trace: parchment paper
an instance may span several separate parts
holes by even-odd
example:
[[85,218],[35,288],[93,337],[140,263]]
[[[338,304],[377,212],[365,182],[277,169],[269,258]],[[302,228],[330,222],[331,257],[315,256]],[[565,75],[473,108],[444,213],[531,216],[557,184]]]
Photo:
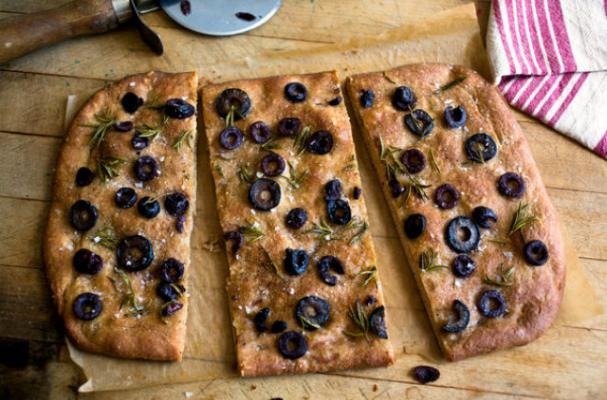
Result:
[[[192,242],[193,247],[189,286],[190,300],[187,343],[183,363],[171,363],[122,360],[81,352],[67,342],[72,360],[82,368],[88,380],[80,388],[80,392],[128,389],[174,383],[180,383],[220,378],[237,378],[225,284],[228,265],[221,245],[216,245],[221,233],[215,208],[213,185],[204,135],[199,135],[201,141],[198,154],[198,206]],[[343,80],[349,74],[384,69],[415,62],[445,62],[470,66],[488,78],[489,70],[478,27],[473,4],[451,9],[411,26],[396,29],[370,40],[359,40],[304,52],[287,52],[277,55],[247,58],[216,66],[210,71],[199,71],[202,76],[215,81],[289,73],[305,73],[336,69]],[[404,257],[370,162],[355,128],[355,139],[372,233],[374,239],[389,318],[391,338],[398,359],[414,355],[435,359],[440,356],[409,268],[401,263]],[[565,232],[568,271],[565,296],[557,324],[571,324],[602,314],[601,307]],[[75,111],[75,98],[69,96],[65,121],[70,121]]]

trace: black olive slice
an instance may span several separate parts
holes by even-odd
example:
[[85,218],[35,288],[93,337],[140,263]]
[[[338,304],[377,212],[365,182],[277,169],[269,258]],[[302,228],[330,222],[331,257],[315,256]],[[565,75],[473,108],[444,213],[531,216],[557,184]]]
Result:
[[419,237],[425,231],[426,227],[426,219],[424,215],[415,213],[417,214],[412,214],[408,216],[404,223],[404,229],[406,236],[410,239],[415,239]]
[[460,194],[458,190],[452,185],[447,183],[440,186],[436,189],[434,199],[436,205],[441,209],[450,209],[456,206],[460,198]]
[[307,269],[309,262],[309,257],[306,251],[302,249],[292,249],[288,248],[285,253],[284,266],[287,273],[294,276],[303,274]]
[[360,99],[359,99],[361,107],[365,109],[368,108],[372,107],[373,104],[375,99],[375,95],[373,91],[369,89],[370,90],[363,90],[360,95]]
[[270,329],[272,333],[280,333],[285,331],[288,327],[288,325],[286,321],[281,320],[278,320],[274,321]]
[[320,155],[324,155],[328,153],[332,150],[334,142],[333,141],[333,137],[330,132],[325,131],[321,130],[314,133],[307,139],[306,144],[306,150],[313,154]]
[[88,321],[92,320],[99,316],[103,309],[103,305],[100,297],[96,294],[88,292],[86,292],[77,296],[74,301],[72,305],[73,312],[76,317],[81,320]]
[[324,190],[325,194],[324,196],[325,200],[335,200],[339,199],[342,195],[342,185],[340,179],[332,179],[325,184]]
[[307,91],[306,86],[299,82],[291,82],[285,86],[284,91],[285,96],[290,102],[295,103],[299,103],[305,101],[307,96]]
[[267,308],[263,308],[254,315],[253,320],[256,329],[259,333],[263,333],[267,328],[266,323],[270,313],[270,309],[266,307]]
[[462,216],[458,216],[449,222],[446,228],[445,236],[448,246],[457,253],[468,253],[477,248],[480,240],[480,234],[479,229],[475,223],[469,218]]
[[137,205],[137,209],[140,215],[147,219],[152,219],[156,217],[160,212],[160,204],[157,200],[153,199],[148,196],[145,196],[139,200]]
[[466,139],[465,146],[466,154],[469,160],[480,163],[484,163],[494,158],[497,153],[497,145],[492,137],[485,133],[478,133]]
[[137,200],[137,195],[134,189],[127,187],[123,187],[117,190],[115,194],[114,199],[116,206],[123,209],[127,209],[133,207]]
[[284,171],[286,167],[286,163],[283,157],[278,154],[272,152],[263,157],[261,161],[261,169],[264,174],[269,177],[273,177],[280,176]]
[[272,136],[270,128],[265,122],[261,121],[257,121],[248,126],[248,133],[251,138],[255,143],[259,144],[263,144],[267,142]]
[[463,302],[459,300],[454,300],[452,307],[453,312],[455,315],[455,319],[451,319],[443,326],[442,331],[450,333],[457,333],[461,332],[466,329],[469,323],[470,319],[470,312],[467,306]]
[[98,217],[98,212],[96,207],[89,202],[84,200],[79,200],[74,203],[70,209],[70,221],[72,226],[77,230],[81,232],[87,231],[92,228],[96,224]]
[[159,176],[160,174],[160,170],[158,164],[154,158],[146,155],[141,157],[135,161],[134,166],[134,174],[138,181],[149,181]]
[[324,299],[313,295],[311,296],[306,296],[298,301],[295,311],[295,318],[304,329],[309,330],[315,330],[321,328],[328,322],[330,315],[330,304]]
[[232,231],[224,233],[224,240],[227,242],[232,241],[232,243],[231,250],[233,254],[235,254],[241,249],[244,244],[244,236],[240,231],[236,230],[237,231]]
[[525,245],[524,250],[524,256],[527,263],[533,266],[539,266],[544,265],[548,261],[549,255],[547,246],[543,242],[539,240],[532,240]]
[[183,286],[175,284],[165,282],[161,282],[157,285],[156,292],[157,296],[163,300],[163,301],[168,302],[173,301],[179,298],[185,290]]
[[126,112],[131,114],[137,111],[138,108],[143,105],[143,99],[135,94],[136,93],[128,92],[121,98],[121,104],[123,108]]
[[290,210],[286,217],[286,225],[293,229],[299,229],[304,226],[307,221],[308,217],[307,212],[302,208],[295,208]]
[[119,132],[128,132],[133,129],[134,125],[133,122],[129,121],[122,121],[120,122],[116,122],[113,126],[114,130],[118,131]]
[[174,258],[167,258],[161,265],[159,271],[160,277],[162,281],[169,283],[175,283],[179,281],[183,276],[185,269],[184,264],[178,260]]
[[278,135],[284,137],[296,137],[301,131],[302,127],[302,123],[300,119],[295,117],[289,117],[281,119],[278,123],[278,128],[277,126]]
[[217,98],[215,104],[216,110],[220,117],[226,118],[231,112],[235,121],[245,118],[251,110],[252,106],[251,100],[246,92],[237,88],[227,88]]
[[328,218],[331,223],[338,225],[346,225],[351,219],[351,210],[348,201],[342,199],[338,199],[333,201],[334,200],[327,201],[327,208]]
[[466,124],[467,118],[467,114],[465,110],[462,106],[453,107],[448,105],[444,111],[444,118],[446,125],[450,128],[458,128],[462,127]]
[[73,257],[73,265],[76,270],[80,273],[88,274],[93,275],[98,273],[103,267],[103,261],[102,257],[95,253],[87,249],[82,248],[78,250]]
[[183,308],[183,304],[179,302],[173,300],[164,305],[162,309],[161,313],[163,317],[168,317],[174,314]]
[[93,171],[86,167],[82,167],[77,170],[75,182],[77,186],[82,187],[83,187],[87,186],[91,184],[95,177],[95,173]]
[[423,153],[419,150],[415,148],[412,148],[407,150],[403,151],[400,157],[400,161],[410,174],[415,174],[421,172],[425,167],[426,163],[426,159]]
[[194,106],[188,103],[179,97],[174,99],[169,99],[166,103],[164,109],[165,114],[170,118],[181,119],[185,119],[190,117],[194,114],[196,110]]
[[144,136],[142,136],[140,132],[136,132],[133,136],[131,140],[131,145],[134,150],[142,150],[149,146],[149,138]]
[[415,107],[417,100],[415,95],[411,88],[405,86],[401,86],[396,88],[392,96],[392,103],[394,107],[398,110],[403,111],[408,111]]
[[488,229],[492,228],[493,224],[497,222],[498,219],[497,216],[493,210],[487,207],[480,206],[473,209],[472,214],[472,218],[477,225],[482,228]]
[[388,183],[388,185],[390,189],[391,194],[393,198],[397,198],[406,191],[406,189],[400,182],[400,181],[395,178],[392,178]]
[[140,235],[134,235],[122,239],[116,249],[116,257],[118,266],[123,269],[130,272],[134,272],[142,270],[148,267],[154,259],[154,255],[152,245],[148,239]]
[[452,265],[452,270],[454,275],[460,278],[465,278],[471,275],[476,269],[476,265],[473,259],[466,255],[460,254],[453,260]]
[[434,367],[421,365],[414,368],[413,371],[413,376],[418,383],[424,384],[438,380],[440,376],[440,371]]
[[412,112],[405,115],[404,119],[406,127],[414,134],[420,137],[424,137],[430,134],[434,127],[434,122],[431,116],[425,111],[421,109],[417,109]]
[[525,184],[523,178],[519,175],[515,173],[511,172],[506,172],[505,174],[501,175],[499,179],[497,184],[499,193],[506,197],[514,198],[518,198],[522,197],[525,191]]
[[248,198],[253,208],[263,211],[268,211],[276,207],[280,203],[281,197],[281,189],[279,184],[271,179],[263,178],[259,178],[252,183],[248,193]]
[[501,316],[506,313],[507,306],[506,301],[500,291],[494,290],[489,290],[482,293],[477,303],[477,307],[480,313],[484,316],[488,318],[496,318]]
[[359,187],[357,186],[352,189],[352,197],[354,200],[358,200],[361,197],[362,193],[362,189]]
[[388,339],[387,330],[385,320],[385,310],[384,306],[379,306],[372,311],[368,319],[369,323],[369,330],[374,334],[379,337],[383,339]]
[[242,131],[238,128],[233,126],[229,126],[222,130],[219,135],[219,140],[220,144],[223,148],[228,150],[232,150],[236,149],[240,147],[244,140],[244,135]]
[[308,350],[308,346],[306,338],[300,333],[293,331],[287,331],[279,336],[277,343],[278,350],[285,358],[290,359],[296,359],[301,357],[305,355]]
[[323,282],[330,286],[335,286],[337,282],[337,277],[329,272],[332,271],[338,274],[344,274],[345,270],[343,264],[337,257],[328,255],[329,256],[323,256],[319,261],[317,265],[320,276]]
[[165,197],[164,202],[165,209],[169,215],[174,216],[174,217],[184,215],[187,211],[189,207],[189,201],[187,197],[183,193],[179,192],[174,192],[169,194]]
[[336,96],[336,97],[328,101],[328,104],[331,106],[338,106],[342,101],[343,100],[341,96]]

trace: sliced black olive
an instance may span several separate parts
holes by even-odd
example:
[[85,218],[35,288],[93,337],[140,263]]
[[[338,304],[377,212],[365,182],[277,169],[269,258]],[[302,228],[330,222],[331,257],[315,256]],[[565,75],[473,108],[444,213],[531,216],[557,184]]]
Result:
[[344,274],[345,270],[343,264],[337,257],[328,255],[329,256],[323,256],[319,261],[317,265],[320,277],[327,284],[331,286],[335,286],[337,282],[337,277],[329,272],[332,271],[338,274]]
[[292,249],[288,248],[285,253],[284,266],[285,269],[288,274],[294,276],[303,274],[306,271],[309,264],[309,257],[306,251],[302,249]]
[[137,209],[140,215],[147,219],[152,219],[156,217],[160,212],[160,204],[158,201],[147,196],[145,196],[139,200],[137,205]]
[[523,178],[519,175],[515,173],[511,172],[506,172],[505,174],[501,175],[499,179],[497,184],[499,193],[506,197],[517,198],[522,197],[525,191],[525,184]]
[[121,98],[121,104],[123,108],[126,112],[131,114],[137,111],[138,108],[143,105],[143,99],[135,94],[136,93],[128,92]]
[[450,209],[456,206],[460,198],[460,194],[458,190],[452,185],[447,183],[440,186],[436,189],[434,199],[436,205],[441,209]]
[[415,148],[412,148],[407,150],[403,151],[400,157],[400,161],[410,174],[415,174],[421,172],[425,167],[426,163],[426,159],[423,153],[419,150]]
[[125,209],[131,208],[135,204],[137,200],[137,195],[134,189],[127,187],[123,187],[116,191],[114,198],[115,203],[117,207]]
[[315,132],[307,139],[306,144],[306,150],[313,154],[319,155],[323,155],[328,153],[332,150],[334,142],[333,141],[333,137],[330,132],[325,131],[321,130],[316,132]]
[[77,170],[75,182],[77,186],[82,187],[83,187],[87,186],[91,184],[95,177],[95,173],[93,171],[86,167],[82,167]]
[[324,190],[325,194],[324,196],[325,200],[335,200],[339,199],[342,195],[342,185],[340,179],[332,179],[325,184]]
[[362,108],[368,108],[372,107],[373,104],[375,99],[375,95],[373,91],[371,90],[363,90],[361,93],[359,101]]
[[219,135],[219,141],[222,147],[228,150],[232,150],[236,149],[241,146],[244,140],[244,135],[242,131],[238,128],[234,126],[230,126],[222,130]]
[[377,303],[377,299],[376,297],[372,295],[368,295],[366,299],[364,300],[364,304],[367,306],[369,306]]
[[484,316],[488,318],[496,318],[501,316],[506,313],[507,306],[506,301],[500,291],[494,290],[489,290],[482,293],[477,303],[477,307],[480,313]]
[[466,255],[460,254],[453,260],[452,265],[452,270],[454,275],[460,278],[465,278],[471,275],[476,269],[476,265],[473,259]]
[[148,181],[154,179],[160,175],[160,170],[158,164],[154,158],[146,155],[139,158],[135,161],[134,166],[134,173],[137,180],[142,181]]
[[129,121],[123,121],[119,122],[116,122],[113,126],[114,129],[119,132],[128,132],[133,129],[134,126],[133,122]]
[[288,325],[286,321],[281,320],[277,320],[272,324],[271,329],[270,329],[272,333],[280,333],[285,331],[288,327]]
[[450,318],[448,322],[443,326],[442,331],[450,333],[457,333],[461,332],[466,329],[469,323],[470,319],[470,312],[467,306],[463,302],[459,300],[454,300],[452,307],[453,313],[455,314],[455,318],[453,319]]
[[413,376],[418,383],[424,384],[438,380],[440,376],[439,370],[433,367],[429,366],[425,366],[421,365],[423,366],[418,366],[413,369]]
[[315,330],[321,328],[328,322],[330,315],[330,304],[324,299],[313,295],[311,296],[306,296],[298,301],[295,311],[295,318],[304,329],[309,330]]
[[162,316],[164,317],[168,317],[174,314],[183,308],[183,304],[174,300],[169,302],[164,305],[161,311]]
[[472,218],[477,225],[482,228],[488,229],[492,228],[493,224],[497,222],[498,219],[497,216],[493,210],[487,207],[480,206],[473,209],[472,214]]
[[548,261],[549,255],[548,248],[542,241],[538,240],[532,240],[525,245],[524,250],[524,256],[527,263],[533,266],[539,266],[543,265]]
[[351,211],[348,201],[341,199],[337,199],[339,200],[334,200],[327,201],[327,208],[328,218],[331,223],[338,225],[345,225],[349,223],[351,219]]
[[174,258],[167,258],[161,265],[159,271],[160,277],[162,281],[169,283],[175,283],[179,281],[183,276],[185,269],[184,264],[178,260]]
[[465,110],[462,106],[453,107],[448,105],[444,111],[444,118],[446,125],[450,128],[458,128],[462,127],[466,124],[467,118],[467,114]]
[[222,118],[226,118],[231,112],[235,121],[236,121],[246,117],[251,110],[252,106],[251,100],[246,92],[237,88],[227,88],[217,98],[215,104],[216,111]]
[[410,113],[406,114],[404,118],[405,124],[410,131],[414,134],[420,137],[424,137],[430,134],[434,127],[434,122],[430,115],[425,111],[421,109],[417,109]]
[[148,239],[140,235],[134,235],[122,239],[118,245],[116,251],[116,257],[118,266],[130,272],[134,272],[142,270],[148,267],[154,259],[154,255],[152,245]]
[[169,194],[165,197],[164,202],[165,209],[169,215],[174,216],[179,216],[184,215],[187,211],[189,207],[189,201],[187,197],[183,193],[179,192],[174,192]]
[[358,200],[361,196],[362,193],[362,189],[359,187],[357,186],[352,189],[352,196],[354,200]]
[[77,296],[74,301],[72,307],[74,315],[79,319],[86,321],[92,320],[99,316],[103,309],[103,305],[100,297],[96,294],[88,292],[86,292]]
[[183,215],[179,215],[175,220],[175,228],[178,233],[183,233],[186,220],[185,216]]
[[232,244],[231,251],[235,254],[241,249],[244,244],[244,236],[240,231],[236,230],[237,231],[232,231],[224,233],[224,240],[227,242],[232,241]]
[[80,273],[88,274],[93,275],[98,273],[103,267],[103,261],[102,257],[95,253],[87,249],[82,248],[78,250],[73,257],[73,265],[76,270]]
[[302,208],[294,208],[287,213],[286,220],[286,225],[293,229],[299,229],[304,226],[307,221],[308,215],[306,211]]
[[385,320],[385,311],[384,306],[379,306],[374,309],[371,313],[368,319],[369,323],[369,330],[374,334],[379,337],[383,339],[388,339],[387,330]]
[[485,133],[478,133],[468,138],[465,142],[465,149],[468,159],[480,163],[484,163],[494,158],[497,153],[497,145],[492,137]]
[[417,100],[415,95],[413,91],[409,87],[405,86],[401,86],[396,88],[392,96],[392,103],[394,107],[398,110],[403,111],[407,111],[415,107]]
[[169,99],[166,103],[164,110],[165,113],[168,117],[178,119],[185,119],[190,117],[194,114],[196,110],[194,106],[179,98]]
[[279,351],[285,358],[290,359],[296,359],[301,357],[305,355],[308,350],[308,346],[306,338],[300,333],[293,331],[287,331],[279,336],[277,342],[277,346]]
[[283,157],[278,154],[272,152],[263,157],[261,161],[261,169],[264,174],[269,177],[273,177],[280,176],[284,171],[286,167],[286,163]]
[[133,136],[131,140],[131,145],[134,150],[142,150],[149,146],[149,138],[144,136],[142,136],[140,132],[136,132]]
[[157,285],[156,292],[157,296],[166,302],[173,301],[179,298],[185,290],[184,286],[169,283],[165,282],[161,282]]
[[98,217],[98,212],[96,207],[89,202],[84,200],[79,200],[74,203],[70,209],[70,221],[73,227],[77,230],[81,232],[86,231],[90,229],[96,224]]
[[278,128],[277,126],[278,135],[284,137],[293,137],[297,136],[301,132],[302,126],[301,119],[294,117],[289,117],[281,119],[278,123]]
[[424,215],[416,213],[417,214],[412,214],[408,216],[404,223],[404,229],[406,236],[410,239],[415,239],[422,235],[426,228],[426,219]]
[[329,101],[328,102],[329,105],[332,106],[338,106],[342,101],[342,97],[340,96],[336,96],[336,97]]
[[248,194],[248,198],[251,204],[255,209],[263,211],[268,211],[276,207],[280,203],[281,197],[281,189],[279,184],[271,179],[263,178],[259,178],[252,183]]
[[397,198],[406,191],[406,189],[400,182],[400,181],[395,178],[392,178],[388,183],[393,198]]
[[468,253],[477,248],[480,240],[480,233],[476,224],[469,218],[463,216],[459,216],[453,219],[447,224],[445,235],[448,246],[457,253]]
[[269,126],[265,122],[261,121],[257,121],[248,126],[248,133],[251,138],[255,143],[259,144],[263,144],[267,142],[271,137],[271,131]]
[[259,333],[263,333],[267,328],[266,326],[266,322],[268,318],[270,313],[270,309],[266,307],[267,308],[263,308],[254,315],[253,320],[256,329]]
[[290,102],[295,103],[299,103],[305,101],[307,96],[307,91],[306,86],[299,82],[291,82],[285,86],[284,91],[285,96]]

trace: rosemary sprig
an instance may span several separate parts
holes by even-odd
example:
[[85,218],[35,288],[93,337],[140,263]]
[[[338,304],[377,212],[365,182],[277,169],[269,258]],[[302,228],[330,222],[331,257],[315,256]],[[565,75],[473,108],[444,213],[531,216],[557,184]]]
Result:
[[261,245],[262,250],[267,257],[269,261],[269,263],[273,270],[276,275],[283,279],[285,278],[276,264],[272,259],[272,258],[267,250],[262,246]]
[[438,165],[432,148],[430,148],[428,153],[429,155],[429,159],[431,168],[437,173],[440,175],[441,173],[440,167]]
[[214,170],[217,172],[220,177],[224,178],[225,176],[222,168],[219,164],[215,163],[213,165]]
[[136,127],[136,131],[138,131],[141,137],[146,137],[151,139],[149,140],[153,140],[157,137],[162,133],[162,129],[157,127],[154,127],[150,125],[146,124],[144,124],[144,125]]
[[190,130],[182,130],[179,136],[173,145],[173,148],[177,150],[178,151],[180,150],[184,142],[186,142],[191,149],[191,143],[192,131]]
[[117,121],[117,120],[107,114],[107,111],[105,111],[100,113],[96,113],[94,117],[97,123],[95,124],[86,124],[82,126],[86,127],[93,128],[93,132],[89,140],[89,144],[93,147],[98,147],[103,141],[107,133],[110,129]]
[[408,179],[410,184],[409,187],[409,192],[413,191],[422,201],[425,201],[429,199],[429,198],[425,190],[426,189],[432,186],[430,185],[424,184],[417,178],[411,175],[407,174]]
[[369,335],[368,337],[369,327],[369,323],[367,314],[364,308],[361,303],[357,300],[354,307],[350,306],[349,309],[348,315],[357,327],[359,330],[359,332],[353,332],[344,330],[343,332],[346,336],[355,337],[359,337],[363,336],[369,342]]
[[303,328],[309,327],[315,329],[319,329],[322,327],[321,326],[317,324],[312,322],[308,319],[301,315],[297,317],[298,318]]
[[[419,132],[423,131],[423,126],[424,128],[423,121],[420,121],[415,114],[413,108],[409,105],[408,107],[409,113],[416,127]],[[420,138],[420,139],[421,140],[423,137]]]
[[424,272],[429,272],[445,268],[449,268],[445,265],[437,264],[437,254],[434,249],[430,249],[425,251],[421,253],[420,258],[420,269]]
[[[124,306],[128,306],[132,314],[125,314],[128,316],[138,317],[147,314],[147,310],[146,307],[138,302],[130,280],[126,272],[119,268],[115,267],[114,270],[120,277],[122,281],[124,288],[126,289],[123,294],[123,298],[120,307],[121,310]],[[117,291],[122,292],[122,291],[114,278],[108,276]]]
[[235,120],[235,116],[236,114],[240,115],[239,114],[235,105],[230,106],[230,110],[227,114],[225,118],[225,127],[232,127],[234,124]]
[[266,142],[264,144],[260,145],[260,149],[264,151],[272,151],[277,149],[281,149],[281,146],[273,137]]
[[385,145],[381,136],[379,137],[380,149],[380,160],[383,162],[386,169],[386,175],[390,178],[394,177],[396,172],[404,173],[405,169],[404,167],[396,155],[398,153],[402,151],[401,149],[395,146],[385,146]]
[[249,172],[245,167],[241,165],[238,169],[238,176],[242,183],[243,182],[248,183],[252,183],[254,180],[254,174]]
[[483,283],[490,285],[501,287],[510,287],[513,283],[513,277],[515,270],[514,266],[510,268],[506,271],[503,271],[503,262],[499,267],[499,271],[496,275],[495,278],[491,278],[486,274],[483,280]]
[[325,220],[321,219],[319,223],[313,223],[313,227],[305,233],[312,233],[317,235],[327,241],[339,239],[335,230],[329,226]]
[[281,175],[281,177],[285,179],[291,188],[296,189],[300,187],[302,183],[309,174],[309,170],[307,169],[303,170],[301,173],[297,173],[295,168],[290,161],[288,162],[289,168],[289,176]]
[[259,223],[256,221],[252,222],[247,220],[247,224],[240,228],[240,232],[244,235],[246,242],[253,243],[262,239],[265,235],[259,227]]
[[358,275],[364,278],[364,280],[361,285],[361,286],[365,286],[371,282],[371,281],[375,281],[377,285],[377,267],[373,265],[370,269],[359,272]]
[[92,241],[96,244],[107,248],[111,250],[114,250],[118,244],[119,241],[111,227],[107,226],[98,231],[90,237]]
[[451,81],[437,89],[432,93],[436,94],[440,94],[444,92],[465,81],[466,77],[464,75],[463,77],[459,77]]
[[114,157],[104,157],[97,160],[97,174],[102,181],[107,182],[119,175],[118,168],[122,165],[126,163],[126,161],[122,159]]
[[488,241],[494,243],[502,245],[505,245],[509,243],[509,241],[508,240],[497,237],[493,238],[489,238]]
[[385,79],[389,82],[393,84],[397,84],[397,82],[388,76],[388,74],[384,71],[382,74],[384,78]]
[[510,236],[528,226],[534,222],[538,221],[540,219],[534,215],[530,213],[529,204],[520,202],[518,206],[517,211],[516,210],[509,232]]
[[[358,221],[353,223],[351,227],[353,229],[358,229],[355,233],[351,238],[348,243],[352,245],[360,241],[369,228],[369,226],[367,222],[363,220],[364,221]],[[354,219],[350,221],[354,221]]]
[[305,148],[311,129],[309,126],[305,126],[299,133],[296,137],[294,141],[293,146],[296,150],[296,155],[300,155],[305,149]]

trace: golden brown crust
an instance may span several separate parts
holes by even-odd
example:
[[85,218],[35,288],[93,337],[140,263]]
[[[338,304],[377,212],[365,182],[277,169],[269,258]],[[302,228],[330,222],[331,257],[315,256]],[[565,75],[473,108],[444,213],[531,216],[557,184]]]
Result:
[[[348,90],[357,118],[392,212],[398,231],[441,348],[448,359],[455,360],[529,342],[541,335],[555,319],[561,302],[565,276],[564,253],[558,217],[549,199],[523,133],[506,104],[497,91],[475,72],[463,67],[440,64],[420,64],[406,66],[383,72],[363,74],[349,78]],[[481,231],[481,246],[471,254],[477,265],[476,271],[468,279],[458,279],[452,274],[450,265],[456,254],[445,244],[444,227],[450,219],[458,215],[470,216],[472,209],[480,205],[490,207],[498,214],[498,222],[495,228]],[[401,148],[415,147],[423,151],[428,162],[431,148],[440,172],[429,165],[415,177],[432,186],[426,190],[430,198],[426,203],[412,195],[404,207],[402,198],[394,200],[388,187],[384,163],[380,159],[380,136],[386,146]],[[519,201],[505,198],[497,192],[496,183],[499,176],[509,170],[523,176],[527,187],[522,202],[528,203],[539,220],[509,238],[508,232]],[[426,110],[434,119],[435,127],[430,135],[421,140],[406,128],[403,121],[405,112],[398,111],[391,105],[391,96],[396,87],[402,85],[412,88],[418,99],[416,107]],[[483,164],[469,163],[464,153],[464,140],[476,132],[487,132],[499,141],[497,157]],[[508,311],[504,317],[493,319],[481,317],[476,306],[480,290],[499,289],[507,299]],[[460,334],[447,334],[441,329],[451,314],[454,299],[462,300],[469,308],[471,315],[469,327]],[[533,239],[540,239],[548,246],[550,257],[545,265],[533,268],[524,262],[523,243]],[[442,183],[451,183],[461,192],[461,199],[456,207],[450,210],[440,210],[433,202],[435,188]],[[443,119],[443,110],[448,105],[463,105],[468,115],[466,129],[448,129]],[[420,238],[410,240],[404,235],[403,222],[411,213],[422,213],[427,218],[427,228]],[[501,265],[515,267],[512,286],[499,288],[482,282],[486,275],[494,279]],[[438,254],[438,262],[450,267],[430,272],[421,272],[418,262],[421,252],[433,248]],[[376,98],[372,107],[365,109],[360,107],[359,99],[361,90],[373,89]],[[435,93],[438,88],[460,77],[465,77],[464,81],[441,93]],[[490,238],[507,238],[507,244],[491,243]],[[401,175],[402,182],[408,181]]]
[[[376,257],[369,233],[365,232],[357,243],[347,244],[360,228],[345,229],[332,225],[344,238],[330,241],[309,232],[314,224],[326,219],[326,205],[323,196],[325,182],[335,178],[340,179],[347,200],[358,223],[368,220],[363,199],[352,199],[353,187],[361,187],[348,117],[343,102],[337,106],[329,106],[327,102],[341,94],[335,73],[321,73],[312,75],[284,76],[255,80],[244,80],[203,87],[202,98],[205,131],[208,138],[220,220],[224,232],[233,231],[249,223],[255,224],[265,235],[261,240],[246,243],[236,256],[230,250],[231,242],[227,243],[230,268],[228,286],[239,370],[245,376],[314,372],[350,368],[385,366],[393,362],[392,353],[386,340],[371,337],[369,343],[363,338],[351,338],[343,334],[343,330],[357,331],[347,315],[349,306],[372,295],[378,302],[367,310],[384,303],[381,289],[372,283],[363,286],[364,277],[358,274],[374,265]],[[322,128],[332,133],[335,144],[330,154],[322,156],[304,152],[297,156],[292,138],[282,138],[275,141],[281,147],[273,150],[292,163],[298,175],[306,170],[309,174],[297,189],[288,186],[289,166],[278,180],[283,197],[278,207],[268,212],[254,211],[246,198],[250,184],[239,180],[238,171],[241,166],[256,178],[260,175],[259,161],[266,153],[252,142],[246,130],[253,121],[265,121],[276,135],[276,124],[282,117],[300,117],[304,126],[309,126],[312,133]],[[289,360],[281,356],[276,345],[278,335],[270,333],[258,334],[251,319],[263,307],[271,308],[268,325],[277,320],[288,322],[288,330],[303,331],[294,316],[295,306],[300,298],[312,294],[327,299],[331,305],[330,322],[322,329],[306,332],[309,348],[306,355],[296,360]],[[253,103],[252,112],[243,120],[235,123],[246,134],[245,142],[236,150],[223,150],[218,141],[218,137],[226,122],[215,111],[215,100],[225,88],[239,88],[247,92]],[[308,270],[302,276],[289,276],[284,272],[283,259],[286,248],[305,248],[311,256]],[[323,255],[334,255],[342,260],[346,274],[337,276],[337,286],[329,286],[319,279],[316,263]],[[285,84],[298,80],[307,87],[308,95],[306,102],[293,105],[283,95]],[[285,215],[294,207],[304,207],[308,213],[308,223],[296,232],[285,225]],[[278,271],[273,270],[272,261]]]
[[[169,118],[164,124],[161,110],[144,106],[133,114],[126,113],[119,102],[126,92],[133,92],[144,99],[146,105],[162,104],[172,98],[182,98],[193,105],[197,104],[197,73],[172,74],[157,72],[150,72],[146,74],[135,75],[110,84],[93,95],[74,119],[65,137],[59,156],[54,181],[54,190],[43,247],[44,262],[52,293],[64,322],[68,336],[83,350],[126,358],[139,358],[157,360],[180,360],[183,352],[187,312],[187,298],[182,296],[183,309],[163,322],[159,314],[163,301],[155,295],[158,268],[165,258],[174,257],[184,263],[186,272],[182,283],[186,284],[190,261],[190,238],[195,207],[195,168],[196,116],[181,120]],[[140,233],[152,241],[155,258],[151,265],[143,271],[128,273],[134,292],[146,307],[148,314],[137,318],[125,316],[129,311],[128,305],[120,308],[126,286],[115,270],[115,252],[98,244],[97,233],[105,227],[110,227],[116,238]],[[119,121],[132,121],[136,127],[146,124],[162,128],[161,133],[146,149],[136,152],[130,144],[134,131],[124,133],[110,131],[97,150],[92,151],[89,142],[93,128],[86,125],[97,124],[95,114],[104,113]],[[119,168],[119,176],[104,184],[97,176],[91,185],[82,188],[75,185],[76,171],[85,165],[94,171],[97,158],[99,154],[121,158],[127,162]],[[155,219],[148,220],[139,216],[136,205],[129,209],[118,209],[113,200],[117,189],[124,186],[134,188],[139,199],[145,196],[158,196],[162,211]],[[78,199],[88,200],[96,206],[99,212],[99,219],[93,228],[83,233],[77,232],[69,222],[69,208]],[[101,296],[104,310],[96,319],[86,322],[76,318],[72,310],[72,302],[77,295],[84,292],[94,292]],[[190,203],[186,216],[183,234],[176,231],[175,220],[164,211],[163,194],[179,191],[186,195]],[[72,256],[79,248],[86,248],[100,255],[104,261],[103,269],[96,275],[79,274],[72,265]],[[145,183],[137,182],[133,174],[133,163],[140,155],[152,155],[160,165],[161,176]],[[183,131],[189,131],[191,136],[178,151],[173,145]]]

